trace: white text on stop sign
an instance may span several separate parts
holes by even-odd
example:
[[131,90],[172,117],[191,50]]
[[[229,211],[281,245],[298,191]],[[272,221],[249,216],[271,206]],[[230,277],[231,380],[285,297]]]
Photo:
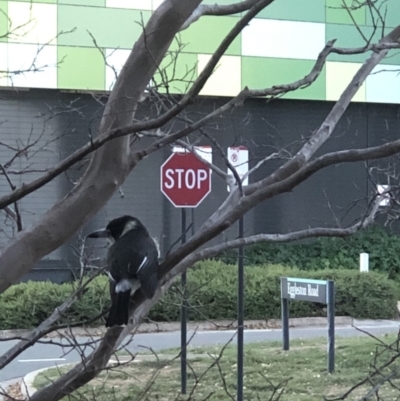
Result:
[[207,180],[207,171],[204,169],[199,169],[195,170],[191,169],[167,169],[165,173],[166,178],[165,183],[165,187],[168,189],[176,188],[179,189],[183,188],[192,189],[196,188],[199,189],[201,188],[202,182]]

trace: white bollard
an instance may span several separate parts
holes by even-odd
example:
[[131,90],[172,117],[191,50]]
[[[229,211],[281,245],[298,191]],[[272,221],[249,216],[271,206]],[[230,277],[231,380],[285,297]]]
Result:
[[369,270],[369,254],[367,253],[361,253],[360,256],[360,272],[368,272]]

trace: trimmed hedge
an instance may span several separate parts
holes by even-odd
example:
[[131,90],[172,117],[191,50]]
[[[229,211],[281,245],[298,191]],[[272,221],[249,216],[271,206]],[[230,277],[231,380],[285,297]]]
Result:
[[[328,270],[309,272],[273,265],[245,266],[245,319],[267,319],[280,317],[280,276],[287,276],[320,279],[334,279],[336,288],[336,314],[358,318],[382,319],[395,317],[396,311],[398,287],[396,283],[377,273],[363,273],[347,270]],[[237,299],[237,267],[217,261],[205,261],[196,265],[187,275],[188,289],[190,307],[189,312],[189,320],[217,319],[235,319]],[[0,329],[31,328],[36,326],[70,295],[73,289],[73,284],[58,285],[48,282],[30,282],[13,286],[0,296]],[[90,284],[86,292],[72,307],[61,320],[62,323],[73,323],[90,319],[109,307],[108,281],[107,277],[99,277]],[[180,316],[181,292],[179,279],[165,296],[151,311],[148,318],[155,321],[178,321]],[[290,302],[290,317],[326,316],[325,305],[305,302]]]
[[[285,276],[320,279],[325,280],[331,279],[335,281],[336,295],[336,315],[375,319],[394,318],[396,315],[398,284],[378,273],[361,273],[349,270],[325,270],[310,272],[293,269],[277,265],[265,265],[263,266],[245,266],[245,318],[250,319],[259,319],[280,318],[280,277]],[[193,320],[212,319],[235,319],[237,311],[237,267],[233,265],[228,265],[218,261],[207,261],[198,264],[187,276],[190,309],[189,318]],[[149,316],[155,320],[179,320],[179,309],[175,305],[180,303],[180,292],[172,289],[157,306],[153,308]],[[326,306],[322,304],[303,302],[290,302],[290,317],[326,316]]]
[[[370,270],[381,272],[396,280],[400,280],[400,237],[394,233],[380,226],[373,226],[354,235],[343,238],[319,238],[315,240],[296,244],[284,243],[280,244],[268,243],[262,243],[245,248],[246,265],[280,264],[288,266],[297,267],[302,270],[343,269],[359,270],[359,253],[368,252],[370,256]],[[231,264],[236,263],[237,251],[230,251],[221,255],[218,259]]]
[[[0,330],[8,329],[31,328],[35,327],[48,317],[53,311],[69,297],[74,290],[74,283],[68,283],[60,285],[49,282],[28,282],[15,285],[6,290],[0,297]],[[87,290],[77,302],[76,301],[57,324],[64,323],[72,324],[84,320],[88,320],[97,315],[102,311],[109,307],[108,280],[106,277],[98,277],[88,286]]]

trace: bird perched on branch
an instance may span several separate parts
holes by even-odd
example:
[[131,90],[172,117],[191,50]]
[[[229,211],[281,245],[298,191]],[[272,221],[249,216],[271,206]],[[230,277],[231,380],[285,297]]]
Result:
[[107,238],[111,243],[107,256],[107,269],[110,280],[110,291],[112,304],[109,315],[106,322],[106,327],[111,327],[115,325],[123,325],[128,323],[129,315],[129,303],[130,297],[139,287],[146,298],[150,299],[154,296],[158,281],[157,277],[158,265],[158,250],[155,242],[148,232],[145,226],[136,218],[131,216],[125,215],[110,222],[105,229],[96,231],[88,235],[87,238]]

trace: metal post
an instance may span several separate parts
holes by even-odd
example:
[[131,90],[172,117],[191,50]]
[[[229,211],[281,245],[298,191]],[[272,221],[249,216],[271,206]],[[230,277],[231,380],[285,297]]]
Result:
[[193,208],[191,208],[191,236],[193,236],[195,232],[195,212],[194,214],[195,209]]
[[327,312],[328,322],[328,372],[333,373],[335,365],[335,293],[334,282],[329,279],[327,287],[328,292],[327,295],[327,308],[328,314]]
[[[186,395],[187,373],[187,365],[186,361],[187,357],[187,307],[186,280],[186,272],[181,274],[181,282],[183,298],[182,302],[181,311],[181,393]],[[181,222],[182,244],[186,244],[186,209],[182,207],[181,212]]]
[[283,350],[287,351],[288,349],[289,351],[289,314],[288,303],[288,299],[284,298],[281,298],[281,315],[282,321],[283,341]]
[[[240,246],[238,250],[238,319],[238,328],[237,351],[237,401],[243,401],[243,376],[244,358],[243,354],[244,334],[244,247]],[[239,238],[243,238],[244,232],[244,219],[242,216],[239,220]]]

